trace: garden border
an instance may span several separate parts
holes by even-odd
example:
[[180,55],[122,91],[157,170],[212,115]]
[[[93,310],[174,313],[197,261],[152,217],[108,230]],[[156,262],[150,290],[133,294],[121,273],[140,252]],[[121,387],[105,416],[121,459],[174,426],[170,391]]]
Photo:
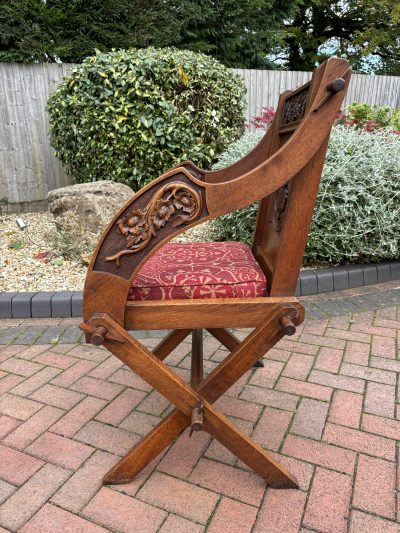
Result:
[[[400,261],[361,265],[348,265],[322,269],[304,270],[300,272],[299,278],[296,290],[296,296],[304,296],[327,293],[366,286],[386,282],[400,280]],[[83,293],[78,291],[46,292],[6,292],[0,293],[0,318],[59,318],[78,317],[82,316],[82,309]]]

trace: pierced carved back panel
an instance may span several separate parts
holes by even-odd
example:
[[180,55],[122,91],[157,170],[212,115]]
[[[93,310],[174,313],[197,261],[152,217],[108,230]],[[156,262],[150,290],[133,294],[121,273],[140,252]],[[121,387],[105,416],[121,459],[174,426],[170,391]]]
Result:
[[282,126],[296,122],[302,119],[304,115],[307,103],[309,89],[308,87],[300,92],[286,99],[284,106],[281,123],[281,127]]
[[281,114],[279,131],[280,133],[293,132],[304,117],[308,106],[310,91],[310,82],[304,86],[300,87],[298,90],[294,91],[284,100],[283,107]]
[[[279,133],[277,136],[275,147],[277,149],[284,144],[297,128],[306,113],[311,83],[309,82],[298,89],[290,93],[283,101],[278,112],[279,113],[278,120],[279,125],[278,129]],[[289,202],[290,192],[290,183],[287,183],[269,197],[268,202],[267,216],[269,227],[279,235],[282,228]]]
[[[307,109],[310,94],[311,82],[309,82],[293,92],[284,100],[279,119],[279,131],[278,146],[282,146],[294,132],[304,117]],[[289,202],[291,183],[289,182],[273,194],[269,201],[269,222],[271,229],[280,234],[282,228]]]
[[273,230],[280,234],[285,216],[285,213],[288,203],[290,191],[290,183],[286,183],[286,184],[275,192],[271,197],[271,209],[269,215],[269,222]]
[[145,256],[165,238],[176,231],[177,227],[190,224],[199,221],[208,215],[205,197],[204,188],[192,182],[183,174],[179,174],[166,179],[150,188],[125,209],[105,238],[97,257],[93,270],[112,274],[125,279],[129,279],[136,268]]

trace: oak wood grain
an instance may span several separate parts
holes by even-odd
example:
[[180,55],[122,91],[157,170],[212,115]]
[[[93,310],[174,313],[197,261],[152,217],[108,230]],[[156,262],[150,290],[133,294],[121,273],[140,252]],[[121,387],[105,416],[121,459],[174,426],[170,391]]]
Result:
[[203,329],[194,329],[192,332],[192,342],[191,365],[191,378],[190,383],[193,388],[197,388],[203,379]]
[[268,309],[276,303],[297,302],[296,297],[272,298],[223,298],[188,300],[146,301],[129,301],[126,306],[125,327],[129,330],[174,329],[183,328],[190,329],[216,327],[255,327],[262,321]]
[[171,332],[153,349],[153,353],[158,359],[163,360],[191,333],[191,329],[178,329]]

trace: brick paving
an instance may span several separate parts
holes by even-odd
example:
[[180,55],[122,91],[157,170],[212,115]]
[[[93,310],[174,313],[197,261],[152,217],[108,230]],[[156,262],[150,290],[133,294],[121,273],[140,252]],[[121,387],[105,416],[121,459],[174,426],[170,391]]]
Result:
[[[0,320],[0,532],[98,532],[223,533],[400,532],[400,478],[397,443],[400,438],[400,290],[395,281],[371,287],[303,298],[307,319],[293,338],[285,338],[264,357],[264,368],[252,369],[216,403],[219,408],[297,476],[301,490],[275,490],[266,488],[262,480],[206,433],[197,433],[190,440],[186,432],[128,485],[101,487],[102,475],[171,409],[167,402],[107,351],[82,344],[82,335],[74,319]],[[165,360],[184,378],[188,377],[190,342],[189,338]],[[206,370],[210,371],[228,353],[209,335],[205,338]],[[137,334],[149,348],[156,345],[165,332],[156,331]],[[242,339],[248,331],[237,330]]]

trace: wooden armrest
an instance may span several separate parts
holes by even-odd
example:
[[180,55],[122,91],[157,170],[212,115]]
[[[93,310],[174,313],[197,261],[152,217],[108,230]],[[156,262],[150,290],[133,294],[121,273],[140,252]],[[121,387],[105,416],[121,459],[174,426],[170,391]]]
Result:
[[186,169],[189,173],[199,180],[204,181],[204,179],[205,175],[209,173],[208,172],[200,168],[191,161],[190,160],[186,160],[178,164],[174,165],[171,169],[171,170],[175,169],[182,168]]

